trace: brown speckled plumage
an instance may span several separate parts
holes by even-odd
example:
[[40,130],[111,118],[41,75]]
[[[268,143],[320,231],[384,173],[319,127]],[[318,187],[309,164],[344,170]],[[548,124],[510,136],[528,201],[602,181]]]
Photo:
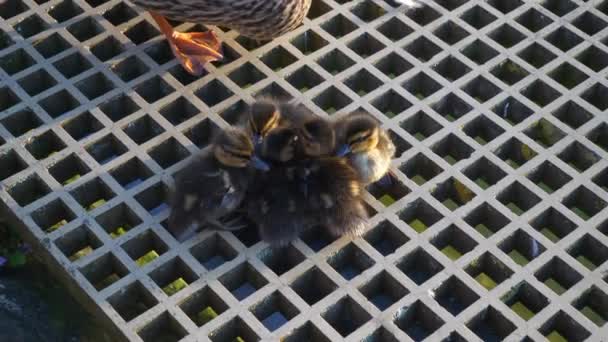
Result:
[[260,40],[270,40],[290,31],[300,25],[310,8],[312,0],[132,0],[135,4],[147,10],[155,12],[170,19],[186,22],[197,23],[227,27],[235,30],[245,37]]

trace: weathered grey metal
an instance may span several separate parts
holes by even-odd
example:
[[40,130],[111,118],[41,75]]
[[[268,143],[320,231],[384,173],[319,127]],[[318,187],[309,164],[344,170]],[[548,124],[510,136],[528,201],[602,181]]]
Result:
[[[428,334],[429,341],[477,341],[491,331],[508,341],[541,340],[555,331],[571,341],[602,341],[608,334],[604,321],[608,319],[608,113],[608,1],[591,0],[503,1],[429,0],[416,10],[379,0],[317,0],[303,27],[261,47],[231,32],[216,31],[225,43],[226,62],[207,66],[210,73],[196,80],[183,71],[147,15],[139,15],[128,1],[9,0],[0,6],[0,204],[6,215],[19,226],[69,288],[107,326],[130,341],[156,341],[160,333],[171,332],[185,341],[272,340],[331,340],[404,341]],[[372,187],[366,198],[375,226],[363,239],[330,241],[321,234],[307,234],[284,251],[272,251],[250,231],[231,233],[206,232],[180,246],[164,227],[169,210],[162,205],[175,173],[187,163],[188,156],[207,144],[210,132],[234,122],[234,112],[261,92],[292,97],[320,115],[340,116],[361,107],[378,118],[391,132],[400,151],[393,167],[398,179],[388,193],[397,201],[386,207],[379,199],[388,192]],[[220,315],[199,328],[192,317],[209,305]],[[272,332],[262,322],[276,311],[288,322]],[[170,297],[161,288],[181,276],[188,286]],[[113,272],[121,278],[99,291],[92,285]],[[141,268],[135,261],[152,249],[160,256]],[[69,257],[88,245],[93,252],[72,262]],[[121,226],[127,232],[113,239],[110,233]],[[254,294],[244,297],[242,284],[249,284]],[[194,24],[181,24],[178,29],[189,30]],[[45,232],[65,219],[67,223]]]

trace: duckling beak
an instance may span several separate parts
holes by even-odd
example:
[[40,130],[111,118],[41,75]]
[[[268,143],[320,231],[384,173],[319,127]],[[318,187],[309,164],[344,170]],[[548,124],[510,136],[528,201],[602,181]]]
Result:
[[256,169],[260,170],[265,172],[270,170],[270,166],[267,162],[256,156],[252,156],[250,163],[250,165]]
[[336,153],[336,156],[341,157],[343,157],[352,152],[352,151],[351,147],[347,144],[343,144],[343,145],[339,147]]
[[260,134],[254,133],[252,137],[252,140],[255,146],[256,146],[260,145],[263,141],[263,137]]

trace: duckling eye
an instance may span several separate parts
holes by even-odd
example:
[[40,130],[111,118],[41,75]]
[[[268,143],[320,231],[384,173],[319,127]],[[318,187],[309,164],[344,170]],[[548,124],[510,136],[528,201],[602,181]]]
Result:
[[360,143],[370,138],[371,137],[371,133],[367,133],[367,134],[351,139],[349,143],[352,144]]

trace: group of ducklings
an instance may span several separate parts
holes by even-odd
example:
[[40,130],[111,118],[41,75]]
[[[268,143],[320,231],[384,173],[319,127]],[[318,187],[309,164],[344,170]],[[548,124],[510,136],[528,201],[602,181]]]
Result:
[[208,147],[201,151],[175,178],[175,188],[172,195],[169,230],[180,241],[186,241],[203,228],[226,230],[248,229],[245,220],[253,222],[258,227],[260,238],[274,246],[284,246],[299,236],[302,232],[318,227],[335,236],[347,235],[360,236],[367,229],[368,215],[362,199],[362,190],[369,184],[386,177],[396,148],[386,131],[379,127],[378,122],[368,114],[356,112],[334,121],[320,117],[300,106],[270,99],[261,99],[249,106],[236,128],[228,128],[219,133]]

